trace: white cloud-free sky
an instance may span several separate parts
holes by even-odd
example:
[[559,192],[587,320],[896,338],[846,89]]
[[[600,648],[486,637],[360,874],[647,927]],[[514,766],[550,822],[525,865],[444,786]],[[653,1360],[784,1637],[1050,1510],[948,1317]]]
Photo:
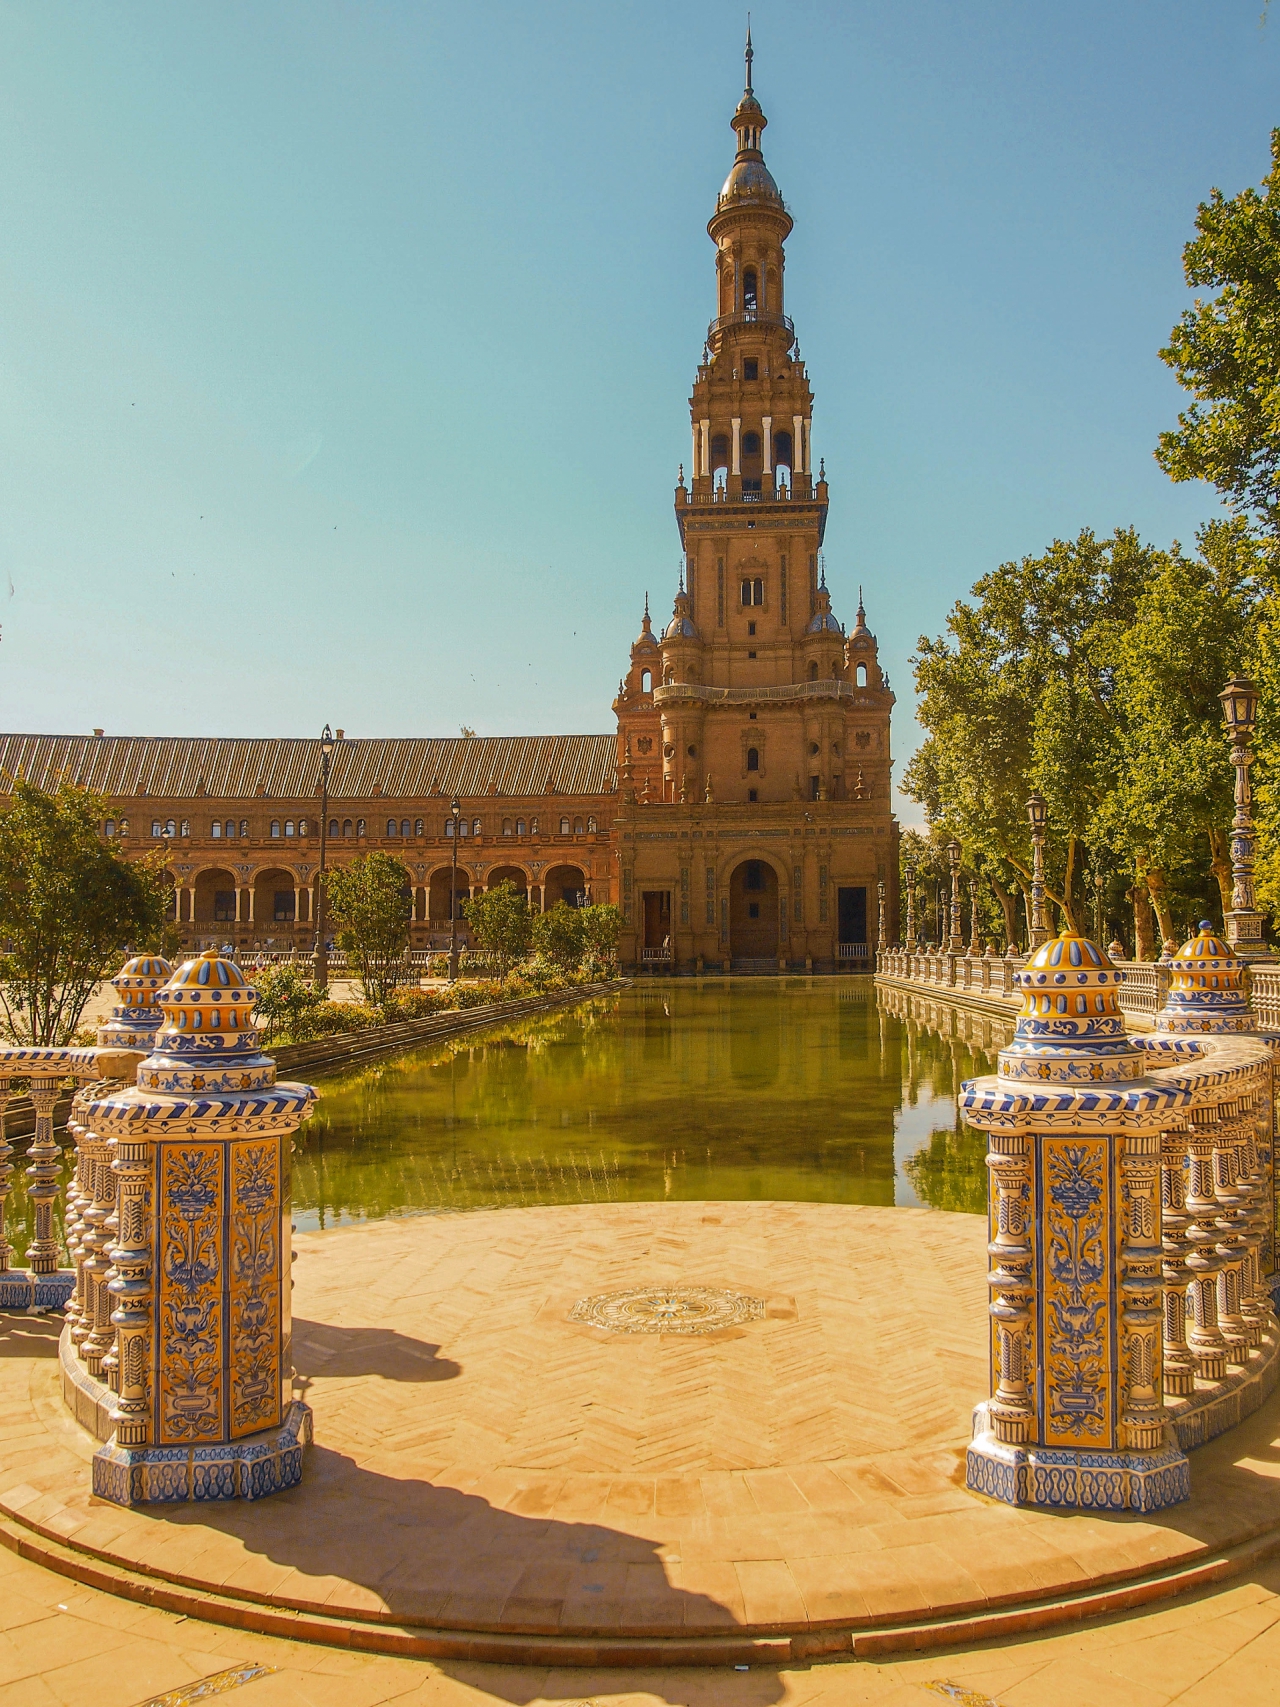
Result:
[[[667,610],[679,563],[671,491],[688,443],[687,396],[715,294],[706,222],[733,152],[728,120],[741,91],[743,11],[720,0],[519,4],[426,0],[0,1],[0,725],[10,730],[304,735],[331,721],[352,735],[603,730],[646,589]],[[1179,259],[1199,200],[1261,180],[1280,107],[1280,16],[1260,21],[1261,0],[853,0],[840,4],[755,4],[756,87],[770,121],[765,154],[794,214],[787,294],[816,392],[815,442],[832,482],[826,559],[837,615],[851,619],[859,581],[898,695],[897,754],[913,746],[909,653],[983,571],[1088,526],[1187,540],[1216,507],[1211,491],[1168,483],[1150,455],[1181,394],[1155,353],[1187,299]]]

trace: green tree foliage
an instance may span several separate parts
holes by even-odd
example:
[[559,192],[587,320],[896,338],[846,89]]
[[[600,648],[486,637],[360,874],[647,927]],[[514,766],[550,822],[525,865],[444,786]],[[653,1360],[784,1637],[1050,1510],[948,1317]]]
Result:
[[535,918],[533,929],[533,944],[538,953],[547,960],[567,971],[576,969],[582,962],[586,949],[586,931],[583,916],[586,909],[572,908],[562,901]]
[[584,938],[584,953],[582,964],[585,969],[596,975],[606,975],[616,970],[618,945],[622,926],[621,910],[616,905],[597,903],[581,910]]
[[98,832],[107,804],[97,796],[63,781],[48,792],[19,779],[12,786],[9,809],[0,814],[0,999],[8,1033],[22,1043],[63,1047],[75,1032],[88,999],[98,982],[118,971],[126,946],[145,947],[162,938],[170,889],[155,861],[128,861]]
[[1184,312],[1161,355],[1196,401],[1179,416],[1178,430],[1161,433],[1155,457],[1175,482],[1199,478],[1212,482],[1238,512],[1251,512],[1271,536],[1280,538],[1280,129],[1271,136],[1272,169],[1264,179],[1261,192],[1250,187],[1228,200],[1216,188],[1196,212],[1197,237],[1183,249],[1184,272],[1188,286],[1215,291]]
[[462,903],[462,911],[474,939],[480,947],[498,958],[500,975],[505,976],[512,966],[525,958],[532,944],[534,917],[525,894],[509,879]]
[[359,968],[364,1000],[379,1009],[386,1009],[394,999],[398,971],[409,943],[409,924],[412,908],[409,872],[400,861],[382,851],[373,851],[344,866],[332,869],[327,876],[327,905],[339,929],[338,946],[354,958]]
[[326,991],[318,986],[296,966],[282,963],[263,968],[252,980],[259,994],[255,1017],[262,1029],[264,1042],[269,1044],[284,1037],[293,1042],[307,1041],[318,1034],[328,999]]
[[927,738],[905,773],[904,788],[926,807],[935,844],[953,833],[1003,909],[1007,934],[1014,939],[1016,893],[1027,899],[1033,856],[1024,802],[1037,789],[1048,801],[1046,895],[1074,929],[1094,929],[1095,877],[1111,903],[1126,891],[1133,902],[1137,952],[1145,959],[1155,951],[1151,912],[1162,938],[1178,934],[1188,921],[1173,919],[1174,900],[1186,890],[1188,913],[1204,908],[1199,878],[1212,868],[1220,889],[1226,875],[1232,783],[1217,694],[1229,676],[1250,666],[1264,593],[1264,560],[1242,521],[1213,524],[1200,533],[1198,557],[1148,547],[1129,529],[1101,541],[1088,531],[1038,557],[1004,565],[975,584],[973,603],[957,603],[940,640],[921,639],[915,668]]

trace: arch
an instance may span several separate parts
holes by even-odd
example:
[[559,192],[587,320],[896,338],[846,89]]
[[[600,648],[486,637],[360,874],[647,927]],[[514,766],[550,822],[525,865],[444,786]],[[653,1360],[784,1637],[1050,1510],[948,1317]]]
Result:
[[759,772],[760,768],[759,749],[753,746],[747,748],[746,757],[746,768],[748,772]]
[[292,820],[286,820],[284,824],[284,834],[286,838],[295,838],[295,822]]
[[405,819],[400,821],[400,834],[402,838],[407,839],[411,836],[411,829],[410,820]]
[[729,440],[726,434],[716,434],[712,436],[710,448],[710,463],[713,474],[720,470],[727,470],[729,462]]
[[329,820],[327,833],[329,837],[337,838],[340,833],[339,819],[334,818]]
[[780,430],[773,434],[773,460],[776,467],[785,466],[789,474],[792,461],[793,450],[791,432]]
[[818,663],[815,661],[810,661],[808,668],[808,680],[817,682],[819,673]]
[[548,910],[561,901],[575,907],[585,904],[588,887],[586,874],[580,866],[566,864],[552,867],[546,872],[544,880],[544,909]]
[[305,837],[309,835],[308,822],[306,819],[300,819],[298,825],[298,833],[299,837]]
[[[431,873],[428,886],[428,916],[431,924],[448,923],[451,917],[450,902],[451,879],[453,875],[451,866],[442,866]],[[454,893],[457,916],[462,923],[461,902],[467,899],[470,893],[470,883],[465,869],[459,869]]]
[[107,838],[111,838],[115,837],[116,831],[116,822],[114,818],[106,818],[104,826],[104,833]]
[[211,866],[196,874],[190,885],[193,893],[193,906],[192,923],[196,925],[228,925],[236,922],[238,878],[230,870]]
[[419,818],[414,821],[414,834],[416,838],[421,838],[424,834],[424,820]]
[[587,820],[587,833],[592,834],[598,833],[598,823],[595,815],[590,815]]
[[652,672],[648,669],[644,669],[641,673],[641,691],[646,694],[651,692],[653,683]]
[[281,834],[281,825],[279,820],[272,820],[270,824],[270,838],[279,838]]
[[521,818],[516,819],[516,835],[523,838],[527,833],[526,819]]
[[366,837],[366,822],[362,817],[356,821],[356,837],[361,838]]
[[759,304],[758,277],[755,267],[748,267],[744,270],[742,287],[743,291],[743,312],[753,315],[758,309]]
[[856,668],[856,686],[865,688],[868,684],[868,672],[866,662],[859,662]]
[[398,821],[392,817],[386,820],[386,834],[387,838],[392,838],[396,837],[398,829]]
[[343,838],[350,838],[353,834],[353,824],[351,819],[344,819],[342,825],[342,834]]
[[722,892],[728,896],[729,952],[736,959],[776,959],[779,953],[781,892],[785,884],[785,872],[769,854],[748,851],[744,856],[741,852],[729,856]]
[[582,818],[578,817],[574,819],[573,834],[580,835],[584,833],[584,826]]
[[298,921],[298,897],[299,879],[293,871],[277,866],[266,866],[254,872],[251,880],[253,892],[253,919],[255,932],[269,932],[276,925],[291,925]]
[[529,877],[524,869],[515,865],[503,865],[491,869],[486,878],[486,888],[491,889],[504,882],[511,882],[521,894],[527,897],[529,885]]
[[565,836],[571,834],[571,819],[567,816],[562,816],[559,821],[559,834]]

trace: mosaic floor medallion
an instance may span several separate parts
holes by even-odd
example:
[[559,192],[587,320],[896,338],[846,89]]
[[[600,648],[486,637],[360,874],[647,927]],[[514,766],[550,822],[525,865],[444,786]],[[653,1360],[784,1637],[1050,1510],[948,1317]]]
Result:
[[764,1300],[748,1295],[710,1287],[676,1287],[646,1286],[580,1299],[569,1312],[569,1319],[617,1332],[640,1334],[707,1334],[765,1316]]

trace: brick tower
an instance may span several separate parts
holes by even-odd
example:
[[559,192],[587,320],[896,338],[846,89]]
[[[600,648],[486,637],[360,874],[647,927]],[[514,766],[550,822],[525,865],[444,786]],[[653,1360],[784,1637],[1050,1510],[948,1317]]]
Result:
[[623,813],[615,832],[629,961],[691,970],[734,963],[745,969],[863,964],[876,938],[879,881],[886,883],[886,934],[896,932],[896,826],[890,808],[890,694],[859,597],[856,625],[848,637],[833,614],[821,556],[828,506],[826,470],[811,468],[812,392],[784,300],[785,242],[793,222],[761,153],[766,118],[752,88],[752,47],[747,35],[745,92],[732,118],[737,153],[707,228],[716,249],[716,305],[691,395],[692,473],[674,492],[684,560],[671,621],[659,637],[651,628],[648,607],[615,703]]

